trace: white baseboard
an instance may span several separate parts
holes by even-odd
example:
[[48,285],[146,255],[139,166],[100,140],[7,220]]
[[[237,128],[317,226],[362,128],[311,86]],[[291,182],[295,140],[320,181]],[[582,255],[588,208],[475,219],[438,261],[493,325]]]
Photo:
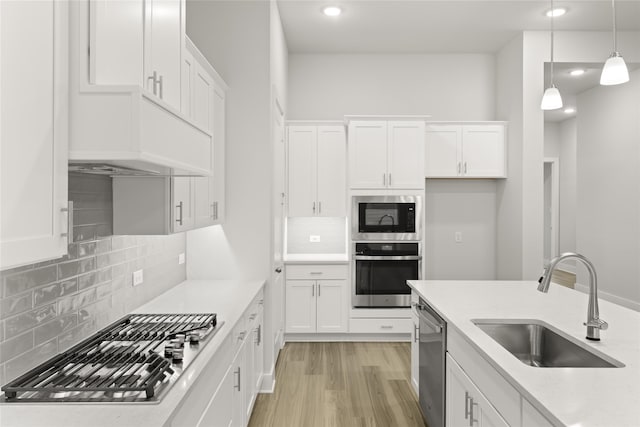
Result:
[[285,334],[285,341],[288,342],[409,342],[411,339],[411,334],[403,333],[379,334],[362,334],[354,333],[332,334],[316,334],[312,333],[306,334],[289,334]]
[[[598,297],[613,303],[630,309],[635,311],[640,312],[640,303],[624,298],[599,290],[598,293]],[[588,294],[589,292],[589,286],[581,284],[576,282],[575,289],[581,292]]]
[[275,380],[274,373],[273,369],[268,373],[264,373],[263,376],[259,392],[260,393],[270,394],[274,392],[275,388]]

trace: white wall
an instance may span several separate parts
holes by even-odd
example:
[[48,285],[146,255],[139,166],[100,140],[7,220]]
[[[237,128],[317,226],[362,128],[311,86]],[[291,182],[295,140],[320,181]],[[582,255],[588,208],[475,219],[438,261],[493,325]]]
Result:
[[[424,250],[426,279],[490,280],[496,278],[496,182],[492,180],[450,180],[428,179],[426,183],[425,212],[425,245]],[[455,232],[462,232],[462,243],[455,242]]]
[[[559,226],[560,230],[559,249],[559,253],[568,252],[576,252],[576,173],[577,159],[576,155],[577,143],[577,118],[571,118],[560,123],[560,143],[559,148],[560,168],[560,207]],[[575,271],[574,263],[572,262],[562,267],[570,271]]]
[[560,150],[561,126],[561,122],[544,122],[544,157],[560,157]]
[[495,75],[493,55],[477,54],[436,55],[432,54],[291,54],[289,58],[289,119],[309,119],[326,120],[341,119],[345,115],[375,115],[430,114],[433,120],[493,120],[495,113]]
[[[640,70],[631,73],[630,82],[623,85],[606,87],[600,86],[580,94],[578,100],[577,134],[578,138],[577,155],[577,249],[594,263],[597,270],[601,295],[615,301],[640,308],[640,169]],[[582,284],[588,284],[588,276],[579,273],[578,281]]]

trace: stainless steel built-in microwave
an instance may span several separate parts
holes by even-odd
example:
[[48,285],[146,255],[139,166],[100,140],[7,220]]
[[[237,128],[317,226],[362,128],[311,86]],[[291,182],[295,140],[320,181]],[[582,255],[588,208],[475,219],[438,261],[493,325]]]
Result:
[[404,240],[417,241],[421,240],[421,219],[422,205],[420,196],[354,196],[352,206],[352,241]]

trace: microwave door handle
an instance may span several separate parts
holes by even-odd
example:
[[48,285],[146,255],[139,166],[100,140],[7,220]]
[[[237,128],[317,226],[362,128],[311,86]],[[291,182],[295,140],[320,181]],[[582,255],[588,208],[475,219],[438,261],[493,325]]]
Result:
[[422,259],[422,256],[411,255],[405,256],[366,256],[354,254],[353,258],[356,260],[369,261],[387,260],[396,261],[417,261]]

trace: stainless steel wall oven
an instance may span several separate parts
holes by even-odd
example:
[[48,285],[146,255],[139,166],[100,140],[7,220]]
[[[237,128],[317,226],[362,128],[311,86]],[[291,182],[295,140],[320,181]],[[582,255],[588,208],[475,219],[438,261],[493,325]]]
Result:
[[353,269],[353,286],[352,303],[353,307],[409,307],[411,291],[405,281],[410,280],[419,280],[421,276],[421,244],[417,242],[354,242]]

